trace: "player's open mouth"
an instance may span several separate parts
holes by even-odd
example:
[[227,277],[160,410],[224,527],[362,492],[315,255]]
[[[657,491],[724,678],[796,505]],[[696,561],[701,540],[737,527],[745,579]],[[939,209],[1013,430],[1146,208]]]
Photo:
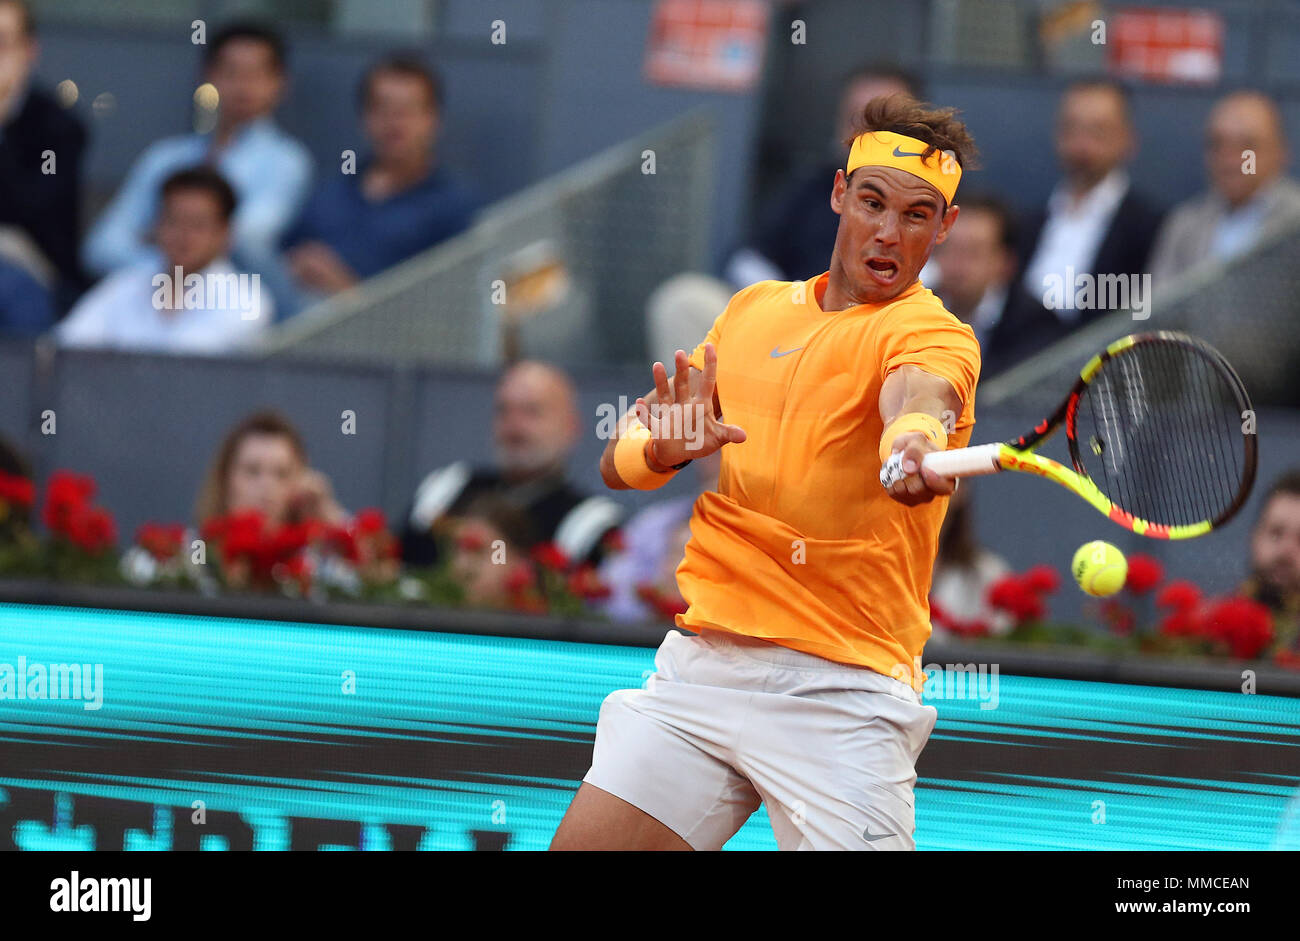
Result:
[[897,276],[899,269],[897,263],[889,259],[881,257],[873,257],[866,260],[866,266],[874,280],[882,284],[891,284]]

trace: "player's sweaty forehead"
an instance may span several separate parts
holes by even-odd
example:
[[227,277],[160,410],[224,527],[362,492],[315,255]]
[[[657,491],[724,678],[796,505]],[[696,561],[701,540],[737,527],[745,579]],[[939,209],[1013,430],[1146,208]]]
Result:
[[875,190],[889,201],[896,201],[904,207],[910,207],[914,205],[928,204],[937,215],[945,210],[945,198],[932,184],[912,174],[894,167],[866,166],[855,170],[849,185],[850,191],[857,194],[865,190]]

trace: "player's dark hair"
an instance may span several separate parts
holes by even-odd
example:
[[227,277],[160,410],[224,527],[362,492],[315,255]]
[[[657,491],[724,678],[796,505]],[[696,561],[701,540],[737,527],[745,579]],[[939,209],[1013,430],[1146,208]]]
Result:
[[974,192],[963,196],[955,201],[963,214],[974,212],[985,212],[995,217],[999,230],[998,241],[1003,248],[1014,253],[1018,248],[1019,227],[1017,218],[1007,203],[991,193]]
[[921,159],[927,160],[936,152],[950,152],[963,170],[975,167],[977,151],[973,138],[964,124],[958,118],[956,108],[937,108],[904,95],[896,94],[872,99],[855,121],[851,134],[843,143],[849,147],[860,134],[875,131],[886,131],[911,137],[928,144]]
[[358,107],[364,110],[369,101],[373,83],[377,76],[387,74],[416,78],[424,83],[428,91],[431,102],[435,108],[441,109],[444,103],[443,83],[439,72],[417,52],[398,52],[387,55],[374,63],[364,73],[358,88]]
[[204,60],[205,67],[211,67],[216,61],[222,49],[232,41],[250,41],[264,44],[271,54],[273,63],[277,71],[283,73],[287,66],[287,52],[284,40],[280,34],[268,25],[252,21],[238,21],[223,26],[207,45]]
[[911,97],[918,100],[924,99],[924,86],[919,74],[892,62],[884,61],[877,61],[863,64],[846,73],[839,83],[838,88],[846,89],[854,82],[868,80],[882,80],[895,82],[903,86]]
[[206,166],[199,166],[178,171],[167,178],[160,189],[163,199],[178,191],[193,190],[202,191],[212,195],[217,202],[224,220],[229,223],[237,204],[237,197],[229,183],[215,170]]

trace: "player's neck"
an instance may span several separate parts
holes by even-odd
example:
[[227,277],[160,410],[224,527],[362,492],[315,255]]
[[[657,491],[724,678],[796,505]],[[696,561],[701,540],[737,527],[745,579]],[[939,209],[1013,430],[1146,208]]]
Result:
[[915,279],[902,287],[890,297],[860,298],[855,296],[846,277],[837,262],[833,260],[823,292],[814,291],[818,305],[824,312],[832,313],[867,304],[878,305],[888,303],[906,292],[916,283]]

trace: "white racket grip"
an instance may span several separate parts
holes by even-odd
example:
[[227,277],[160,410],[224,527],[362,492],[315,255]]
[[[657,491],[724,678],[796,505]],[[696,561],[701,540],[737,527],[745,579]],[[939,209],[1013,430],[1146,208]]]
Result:
[[1001,444],[988,444],[927,454],[923,459],[923,466],[945,477],[951,478],[991,474],[998,472],[1002,469],[997,460]]

